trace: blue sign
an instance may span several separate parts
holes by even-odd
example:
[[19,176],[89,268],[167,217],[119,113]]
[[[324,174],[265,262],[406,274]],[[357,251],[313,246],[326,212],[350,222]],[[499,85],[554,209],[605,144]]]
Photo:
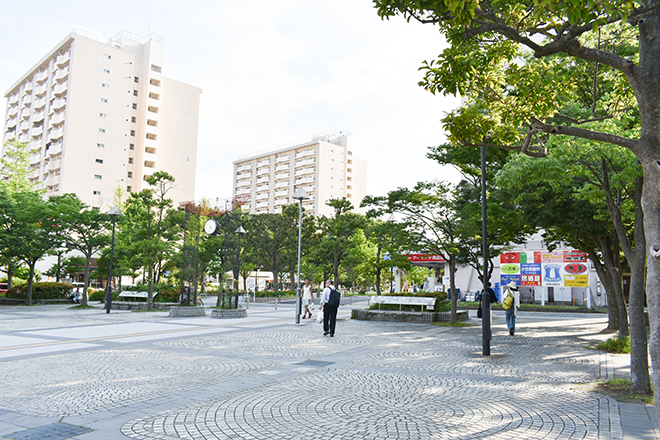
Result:
[[517,286],[521,286],[520,285],[521,276],[518,274],[508,275],[510,274],[501,274],[501,281],[500,283],[502,287],[504,287],[510,283],[512,280]]
[[540,263],[522,263],[520,272],[521,274],[534,275],[541,275],[542,273],[542,268]]
[[558,264],[544,264],[544,277],[543,279],[544,283],[558,283],[562,282],[561,273],[561,266]]

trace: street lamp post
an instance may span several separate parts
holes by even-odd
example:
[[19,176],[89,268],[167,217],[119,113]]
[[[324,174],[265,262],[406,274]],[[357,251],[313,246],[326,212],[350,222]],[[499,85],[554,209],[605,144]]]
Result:
[[[389,293],[394,293],[393,278],[393,267],[391,264],[390,271],[390,284]],[[386,221],[392,225],[395,223],[396,219],[394,215],[395,214],[391,214],[389,218]],[[393,239],[394,241],[393,231],[391,231],[391,247],[393,247]]]
[[295,323],[300,324],[301,305],[300,282],[301,253],[302,210],[302,201],[310,198],[305,190],[302,186],[293,194],[292,198],[299,201],[299,205],[298,238],[297,272],[296,295],[296,308]]
[[106,289],[106,313],[110,313],[111,308],[112,304],[112,280],[113,260],[115,237],[115,231],[116,217],[124,214],[114,205],[107,214],[112,216],[112,230],[111,249],[108,279]]
[[491,325],[491,317],[490,298],[488,284],[489,279],[488,272],[488,258],[487,225],[486,185],[486,169],[485,146],[481,146],[481,173],[482,219],[482,242],[483,274],[482,279],[483,283],[482,304],[482,354],[490,357]]

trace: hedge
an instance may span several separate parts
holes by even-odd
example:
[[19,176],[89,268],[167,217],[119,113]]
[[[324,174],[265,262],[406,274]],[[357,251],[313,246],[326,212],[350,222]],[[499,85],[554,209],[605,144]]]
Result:
[[[47,282],[38,282],[32,284],[32,300],[61,299],[67,299],[70,293],[75,286],[66,283]],[[7,291],[6,298],[26,299],[27,289],[27,283],[14,286]]]

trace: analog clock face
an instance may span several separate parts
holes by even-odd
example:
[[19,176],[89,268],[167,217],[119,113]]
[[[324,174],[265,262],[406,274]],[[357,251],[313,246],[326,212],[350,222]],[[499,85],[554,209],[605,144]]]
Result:
[[218,222],[213,219],[209,219],[205,224],[204,228],[206,233],[210,235],[214,235],[218,230]]

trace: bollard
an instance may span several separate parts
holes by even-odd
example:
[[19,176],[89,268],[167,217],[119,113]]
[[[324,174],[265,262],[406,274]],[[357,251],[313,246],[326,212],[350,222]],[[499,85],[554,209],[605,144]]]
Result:
[[247,295],[245,299],[246,301],[246,309],[249,309],[249,295]]
[[279,309],[278,308],[278,298],[276,298],[275,301],[275,310]]

